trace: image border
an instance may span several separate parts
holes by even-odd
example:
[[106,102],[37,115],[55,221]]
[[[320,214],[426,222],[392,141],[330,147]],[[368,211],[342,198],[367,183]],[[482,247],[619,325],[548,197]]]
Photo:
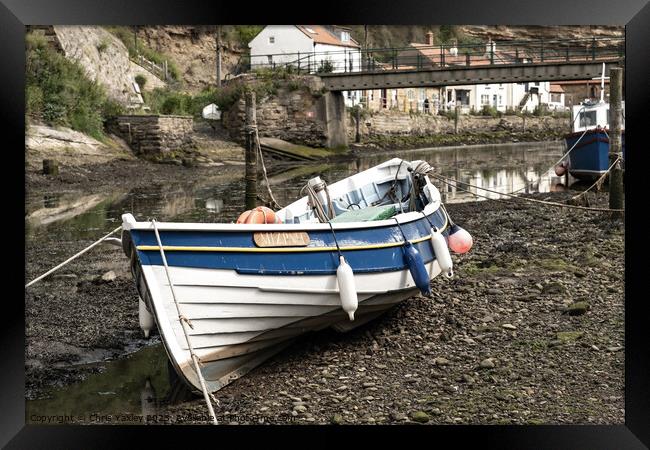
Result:
[[[432,445],[449,440],[456,447],[475,442],[483,447],[552,449],[565,448],[609,449],[647,448],[650,444],[650,365],[648,315],[643,313],[648,290],[643,283],[647,261],[643,260],[644,220],[640,217],[644,191],[640,181],[643,176],[642,118],[646,118],[650,97],[650,5],[647,0],[609,1],[602,0],[548,1],[468,0],[458,2],[401,0],[395,1],[334,1],[310,4],[197,1],[150,0],[146,1],[52,0],[0,0],[0,41],[2,68],[0,114],[5,132],[3,175],[5,244],[4,284],[17,290],[3,288],[4,319],[0,328],[0,341],[3,352],[0,388],[0,445],[9,448],[101,448],[136,442],[136,438],[163,440],[168,446],[177,440],[180,445],[200,445],[186,440],[187,432],[205,433],[204,438],[219,437],[211,445],[223,445],[222,438],[229,433],[241,440],[238,445],[267,434],[283,433],[283,443],[298,442],[303,433],[332,433],[330,445],[344,442],[342,434],[358,433],[382,441],[390,434],[403,441],[404,433],[422,434]],[[626,139],[629,147],[625,185],[626,204],[638,209],[635,214],[625,209],[625,425],[466,425],[362,427],[355,426],[335,427],[227,427],[184,426],[167,426],[144,430],[138,426],[25,425],[25,315],[24,294],[25,240],[24,205],[25,173],[19,171],[25,155],[17,150],[25,144],[25,25],[174,25],[283,23],[287,22],[402,25],[428,23],[458,25],[624,25],[626,36],[625,78],[626,104]]]

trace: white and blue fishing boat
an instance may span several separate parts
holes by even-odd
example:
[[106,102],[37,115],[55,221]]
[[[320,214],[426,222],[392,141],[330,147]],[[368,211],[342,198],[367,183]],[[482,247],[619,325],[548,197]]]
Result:
[[131,268],[140,298],[140,323],[146,335],[156,324],[171,363],[184,381],[197,390],[201,387],[191,353],[196,354],[207,390],[215,391],[244,374],[285,347],[302,333],[329,327],[346,331],[367,322],[398,303],[420,292],[431,294],[430,280],[442,273],[451,278],[453,270],[448,247],[465,250],[471,248],[471,236],[451,221],[441,201],[439,192],[426,175],[431,168],[423,161],[409,162],[396,158],[328,186],[317,176],[306,185],[307,195],[275,213],[283,223],[244,224],[236,223],[183,223],[138,221],[130,214],[123,215],[122,247],[131,260]]
[[[572,176],[581,179],[597,178],[606,173],[610,165],[609,156],[609,139],[610,109],[609,104],[603,100],[604,90],[604,77],[601,77],[601,96],[600,101],[593,103],[586,102],[572,107],[572,132],[565,136],[566,149],[570,152],[566,166]],[[623,156],[625,160],[625,133],[623,120],[621,141]],[[624,101],[622,104],[624,118]]]

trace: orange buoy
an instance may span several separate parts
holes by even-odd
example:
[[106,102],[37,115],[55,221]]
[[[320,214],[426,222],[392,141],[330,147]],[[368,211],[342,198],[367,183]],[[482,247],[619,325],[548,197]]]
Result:
[[281,219],[276,215],[274,211],[269,208],[263,206],[259,206],[251,210],[248,210],[242,213],[237,220],[236,224],[265,224],[282,223]]

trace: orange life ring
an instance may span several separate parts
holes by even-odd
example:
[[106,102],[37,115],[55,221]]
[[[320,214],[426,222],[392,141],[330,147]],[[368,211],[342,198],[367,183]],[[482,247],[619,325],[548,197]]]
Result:
[[282,223],[281,219],[276,215],[274,211],[269,208],[263,206],[259,206],[251,210],[248,210],[242,213],[237,220],[236,224],[263,224]]

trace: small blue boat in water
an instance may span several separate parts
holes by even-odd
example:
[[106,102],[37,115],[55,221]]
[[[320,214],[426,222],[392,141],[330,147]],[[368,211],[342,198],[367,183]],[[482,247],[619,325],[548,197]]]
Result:
[[[610,134],[609,125],[610,121],[609,104],[602,101],[598,103],[577,105],[573,107],[573,129],[571,133],[565,136],[566,150],[569,154],[567,167],[571,175],[580,179],[598,178],[607,171],[610,165],[609,156],[609,140]],[[621,140],[622,144],[623,160],[625,159],[625,134],[623,125]]]

